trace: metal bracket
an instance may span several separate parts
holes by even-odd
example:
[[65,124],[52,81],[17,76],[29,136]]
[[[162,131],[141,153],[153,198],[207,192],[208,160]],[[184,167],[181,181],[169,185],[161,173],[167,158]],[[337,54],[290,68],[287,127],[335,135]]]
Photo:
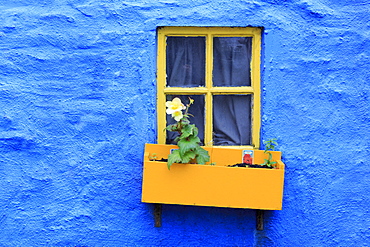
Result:
[[154,215],[155,223],[155,227],[161,227],[162,209],[162,204],[154,204]]
[[264,211],[262,210],[256,210],[256,226],[257,230],[262,231],[264,228]]

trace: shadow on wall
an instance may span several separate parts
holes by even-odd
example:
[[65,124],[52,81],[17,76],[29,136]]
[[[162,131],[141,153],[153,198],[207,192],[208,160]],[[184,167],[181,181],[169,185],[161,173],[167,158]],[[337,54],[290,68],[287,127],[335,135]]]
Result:
[[[188,245],[199,244],[212,246],[212,243],[232,243],[238,246],[255,246],[256,243],[267,243],[271,242],[266,236],[264,231],[256,231],[257,223],[256,210],[250,209],[221,208],[215,207],[191,206],[162,204],[161,223],[161,227],[155,228],[162,233],[167,232],[173,232],[177,228],[177,234],[182,234],[182,239],[186,239]],[[162,239],[160,244],[170,244],[173,238],[169,235],[167,239]],[[154,204],[147,204],[153,212],[153,217],[152,226],[155,227]],[[268,211],[270,216],[274,211]]]

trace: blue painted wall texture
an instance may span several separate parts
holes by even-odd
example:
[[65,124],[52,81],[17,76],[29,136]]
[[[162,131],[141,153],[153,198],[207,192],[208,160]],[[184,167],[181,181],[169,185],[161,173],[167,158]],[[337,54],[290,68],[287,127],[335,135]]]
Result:
[[[136,1],[100,0],[0,0],[0,246],[370,246],[369,152],[370,89],[370,0],[250,0],[246,1],[200,0],[140,0]],[[163,227],[153,228],[153,205],[141,203],[142,161],[144,143],[153,143],[156,139],[156,80],[156,30],[157,26],[264,26],[262,61],[262,139],[277,137],[287,167],[282,211],[269,211],[265,213],[265,230],[255,231],[255,210],[163,205]]]

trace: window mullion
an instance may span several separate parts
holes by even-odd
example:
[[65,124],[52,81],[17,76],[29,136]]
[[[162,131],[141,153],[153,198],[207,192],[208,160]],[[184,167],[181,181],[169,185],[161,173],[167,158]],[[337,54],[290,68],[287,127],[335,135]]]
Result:
[[201,87],[191,87],[187,88],[173,87],[168,87],[164,89],[164,93],[167,94],[206,94],[208,90],[207,88]]
[[211,94],[212,86],[212,80],[213,58],[213,37],[211,34],[207,34],[206,39],[206,84],[207,92],[205,96],[205,145],[207,146],[211,146],[212,144],[211,140],[212,142],[213,134],[212,136],[213,128],[213,114],[212,93]]
[[253,87],[213,87],[211,90],[212,93],[215,94],[253,94],[254,92],[254,91]]

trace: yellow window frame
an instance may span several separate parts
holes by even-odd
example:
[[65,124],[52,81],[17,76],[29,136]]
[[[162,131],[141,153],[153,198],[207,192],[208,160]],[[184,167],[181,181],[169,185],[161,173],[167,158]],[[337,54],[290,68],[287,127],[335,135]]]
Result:
[[[157,128],[158,138],[157,140],[159,144],[165,144],[166,138],[166,134],[165,130],[166,124],[166,114],[165,110],[166,95],[187,94],[199,94],[205,96],[205,121],[204,142],[206,146],[212,146],[212,141],[213,119],[212,115],[213,109],[212,100],[212,96],[219,94],[225,95],[229,94],[248,95],[252,95],[252,106],[251,133],[252,135],[251,146],[228,146],[226,147],[255,148],[259,148],[260,140],[261,115],[260,92],[260,67],[261,45],[261,28],[255,27],[160,27],[157,31],[157,122],[158,120]],[[166,87],[166,36],[180,36],[185,37],[198,36],[206,37],[206,44],[205,87],[194,87],[190,88],[174,87]],[[213,37],[252,37],[251,78],[251,86],[233,87],[213,87],[212,82],[213,58]]]

